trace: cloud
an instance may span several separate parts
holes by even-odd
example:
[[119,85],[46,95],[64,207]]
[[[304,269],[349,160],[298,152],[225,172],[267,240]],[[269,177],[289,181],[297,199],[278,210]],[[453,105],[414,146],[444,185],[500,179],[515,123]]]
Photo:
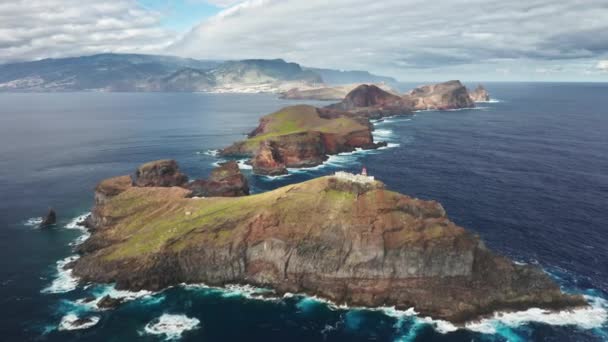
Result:
[[458,0],[444,1],[396,0],[373,1],[365,0],[249,0],[226,9],[214,17],[201,23],[169,49],[173,52],[188,56],[217,59],[264,58],[280,57],[314,66],[369,69],[386,73],[433,72],[440,69],[475,65],[491,70],[508,68],[514,71],[530,64],[526,71],[532,72],[546,61],[565,60],[561,64],[567,72],[568,60],[592,59],[608,52],[608,20],[608,7],[603,0],[587,0],[584,7],[577,2],[545,0],[508,1],[498,0]]
[[162,28],[159,24],[161,18],[160,14],[142,7],[134,0],[97,0],[93,2],[77,0],[20,0],[22,1],[0,2],[0,62],[80,55],[101,52],[152,52],[161,51],[175,39],[175,34]]
[[242,2],[245,0],[186,0],[189,2],[205,2],[215,6],[222,7],[229,7]]
[[596,68],[604,72],[608,72],[608,60],[602,60],[597,63]]

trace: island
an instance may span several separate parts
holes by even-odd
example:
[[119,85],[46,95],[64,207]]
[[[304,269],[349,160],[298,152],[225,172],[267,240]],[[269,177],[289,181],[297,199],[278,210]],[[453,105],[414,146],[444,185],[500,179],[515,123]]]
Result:
[[341,304],[370,307],[391,306],[401,309],[413,308],[422,315],[462,323],[499,311],[533,308],[564,309],[588,305],[582,296],[565,294],[551,278],[536,266],[517,264],[488,250],[478,236],[457,225],[449,219],[443,207],[437,202],[417,199],[389,190],[383,183],[367,174],[338,173],[283,187],[265,193],[236,197],[191,197],[191,190],[180,186],[139,186],[137,180],[129,181],[127,176],[103,180],[96,189],[95,204],[91,220],[92,236],[77,249],[82,256],[69,266],[82,282],[115,283],[118,289],[139,290],[160,290],[173,285],[200,283],[215,286],[230,284],[248,284],[270,288],[278,295],[289,292],[313,295]]
[[[279,98],[293,100],[318,100],[322,101],[341,100],[345,98],[348,94],[350,92],[362,84],[350,84],[348,85],[326,86],[293,88],[285,92],[279,93]],[[378,83],[373,85],[393,94],[398,94],[398,91],[394,89],[385,83]]]
[[354,88],[339,102],[320,108],[308,105],[290,106],[261,118],[258,127],[249,134],[247,138],[219,151],[220,156],[231,158],[246,158],[256,174],[274,176],[288,173],[288,168],[300,168],[316,166],[324,162],[330,155],[362,149],[371,149],[386,146],[386,142],[375,142],[372,134],[373,126],[370,119],[380,119],[390,116],[412,114],[414,110],[432,109],[441,110],[471,108],[475,105],[465,86],[458,81],[450,81],[443,83],[420,87],[403,96],[396,95],[372,84],[363,84]]
[[226,157],[247,157],[255,173],[266,175],[278,175],[287,173],[287,168],[298,168],[315,166],[324,162],[328,155],[353,151],[358,148],[367,149],[376,148],[385,144],[374,142],[372,134],[373,127],[367,118],[358,116],[348,112],[322,108],[306,105],[297,105],[284,108],[274,113],[262,117],[258,126],[246,139],[221,150],[218,155]]

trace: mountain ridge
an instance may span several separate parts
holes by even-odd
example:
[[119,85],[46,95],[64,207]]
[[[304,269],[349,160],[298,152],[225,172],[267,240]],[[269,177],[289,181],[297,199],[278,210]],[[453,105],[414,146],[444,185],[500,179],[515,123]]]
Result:
[[295,87],[314,87],[327,82],[324,76],[331,81],[342,80],[355,80],[359,82],[372,82],[383,81],[388,78],[361,71],[343,71],[327,69],[310,68],[280,59],[249,59],[224,61],[202,60],[172,56],[137,54],[121,54],[108,53],[78,57],[50,58],[34,61],[0,64],[0,92],[59,92],[82,91],[125,92],[233,92],[237,93],[286,91]]

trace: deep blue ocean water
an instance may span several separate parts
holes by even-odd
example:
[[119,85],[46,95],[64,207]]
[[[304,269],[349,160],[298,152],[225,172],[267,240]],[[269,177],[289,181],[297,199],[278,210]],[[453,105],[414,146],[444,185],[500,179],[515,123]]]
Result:
[[[92,204],[92,188],[102,178],[130,173],[143,161],[173,157],[191,178],[206,177],[218,160],[208,152],[242,138],[243,134],[255,127],[259,117],[292,103],[268,95],[204,94],[117,94],[95,93],[48,94],[0,94],[0,341],[107,341],[162,340],[168,336],[153,333],[159,318],[197,325],[191,330],[184,330],[180,340],[235,341],[607,341],[608,324],[604,319],[606,303],[596,298],[608,298],[608,84],[491,83],[486,86],[499,102],[479,104],[477,109],[445,112],[420,112],[412,116],[391,118],[376,124],[376,138],[390,142],[389,149],[332,157],[323,167],[295,172],[283,178],[256,177],[246,170],[255,193],[342,170],[358,171],[363,165],[391,189],[420,198],[439,200],[453,221],[478,233],[491,249],[522,262],[539,264],[560,282],[564,289],[589,295],[599,303],[592,313],[573,315],[581,320],[578,325],[562,325],[567,317],[552,324],[511,320],[486,323],[485,328],[447,332],[441,325],[391,312],[336,308],[315,299],[297,296],[271,301],[248,299],[251,289],[235,288],[223,291],[201,287],[178,287],[134,299],[115,310],[99,312],[75,303],[78,299],[92,295],[99,296],[113,290],[107,286],[74,287],[64,273],[58,280],[57,261],[73,255],[70,244],[83,233],[69,224],[74,218],[87,212]],[[94,316],[100,320],[90,329],[59,331],[60,322],[68,315]],[[39,230],[27,222],[44,214],[50,205],[57,210],[60,222],[55,229]]]

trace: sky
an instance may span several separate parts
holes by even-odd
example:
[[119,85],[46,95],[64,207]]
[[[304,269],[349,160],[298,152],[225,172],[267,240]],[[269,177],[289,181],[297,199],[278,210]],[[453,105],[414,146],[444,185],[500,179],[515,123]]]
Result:
[[608,1],[604,0],[381,0],[89,0],[0,0],[0,63],[93,54],[102,52],[162,54],[213,60],[257,58],[281,58],[308,66],[367,71],[398,78],[403,81],[458,79],[476,81],[608,81]]

